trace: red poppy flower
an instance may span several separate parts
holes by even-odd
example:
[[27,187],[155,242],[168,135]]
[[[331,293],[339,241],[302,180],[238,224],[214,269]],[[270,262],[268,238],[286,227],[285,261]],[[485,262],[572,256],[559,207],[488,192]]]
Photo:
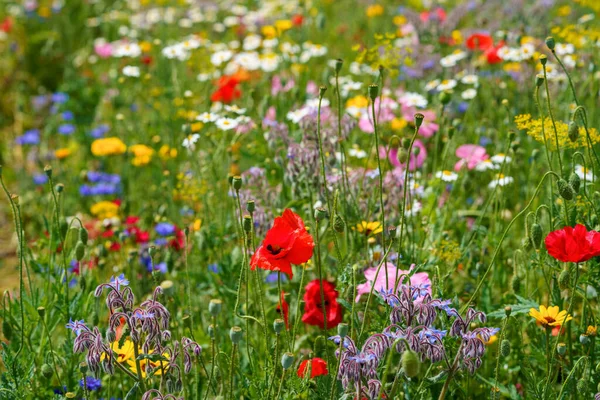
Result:
[[169,246],[175,250],[177,251],[181,251],[185,246],[185,232],[179,228],[175,228],[175,237],[171,240],[169,242]]
[[306,230],[303,220],[299,216],[289,209],[286,209],[283,214],[275,219],[273,226],[267,233],[263,242],[254,254],[251,260],[251,269],[253,270],[257,267],[263,269],[282,272],[287,274],[291,279],[293,275],[291,264],[301,264],[306,262],[312,257],[314,245],[313,238]]
[[500,42],[495,46],[493,46],[487,49],[484,53],[486,57],[489,64],[495,64],[501,62],[502,60],[498,54],[498,52],[503,46],[504,48],[504,42]]
[[[280,295],[281,307],[279,303],[277,304],[276,311],[280,314],[281,314],[283,319],[285,323],[286,329],[289,330],[289,305],[285,299],[284,295],[286,294],[283,290]],[[281,309],[282,307],[283,311],[282,313]]]
[[551,232],[545,239],[545,243],[548,253],[554,258],[563,262],[572,262],[577,263],[586,261],[593,257],[600,255],[600,233],[593,231],[587,231],[584,225],[578,224],[574,228],[566,226],[562,229]]
[[473,50],[477,49],[478,50],[484,51],[488,49],[493,46],[493,39],[490,35],[481,33],[476,33],[469,36],[466,40],[466,44],[467,48]]
[[[302,319],[304,323],[325,328],[325,323],[323,313],[323,308],[321,304],[321,297],[319,280],[313,280],[306,286],[304,295],[305,309]],[[327,328],[329,329],[338,325],[342,320],[342,308],[337,301],[338,293],[335,289],[335,285],[327,281],[322,280],[323,287]]]
[[311,359],[302,361],[297,370],[297,374],[300,378],[304,378],[308,372],[308,368],[310,365],[310,377],[311,379],[321,375],[328,375],[327,365],[326,361],[320,358],[313,358]]
[[10,33],[12,30],[13,22],[11,17],[6,17],[2,22],[0,25],[0,30],[4,31],[6,33]]
[[303,17],[301,14],[297,14],[293,16],[292,16],[291,20],[293,25],[296,26],[301,26],[303,22]]
[[235,100],[241,97],[241,92],[238,88],[239,80],[234,77],[230,76],[222,76],[217,83],[218,87],[216,91],[212,93],[211,97],[211,101],[215,102],[230,103]]

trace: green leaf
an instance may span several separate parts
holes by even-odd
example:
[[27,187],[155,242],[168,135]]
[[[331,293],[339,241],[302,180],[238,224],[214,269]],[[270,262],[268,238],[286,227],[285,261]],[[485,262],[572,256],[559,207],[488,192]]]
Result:
[[[524,298],[518,295],[515,295],[519,303],[507,305],[511,307],[511,315],[527,314],[531,308],[539,308],[539,304],[532,300]],[[506,315],[504,308],[487,314],[487,318],[502,318]]]

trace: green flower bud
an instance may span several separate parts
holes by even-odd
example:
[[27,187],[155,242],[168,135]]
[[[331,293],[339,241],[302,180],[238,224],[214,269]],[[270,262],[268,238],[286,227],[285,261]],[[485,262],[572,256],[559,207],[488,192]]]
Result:
[[83,227],[82,226],[79,230],[79,240],[85,245],[87,245],[89,237],[88,230]]
[[79,262],[84,258],[85,252],[85,246],[82,241],[78,241],[75,248],[75,257],[78,262]]
[[64,190],[64,184],[60,183],[56,185],[55,189],[58,193],[62,193]]
[[500,346],[500,353],[503,357],[507,357],[509,356],[511,351],[511,347],[510,343],[507,339],[503,339]]
[[559,288],[563,290],[569,288],[570,286],[570,275],[569,271],[566,269],[561,272],[559,276],[558,281]]
[[273,327],[274,331],[277,335],[281,333],[285,325],[285,324],[284,320],[280,319],[275,319],[273,325]]
[[368,88],[369,97],[374,101],[377,98],[378,94],[378,85],[376,84],[370,84]]
[[527,251],[529,251],[532,247],[532,243],[530,238],[528,237],[524,237],[522,240],[521,246],[522,250]]
[[401,147],[407,150],[410,148],[411,142],[412,142],[410,138],[403,138],[401,141]]
[[579,136],[579,128],[576,122],[574,121],[570,121],[568,127],[568,136],[571,142],[576,142]]
[[541,227],[538,223],[534,223],[531,227],[530,234],[530,238],[533,245],[536,249],[540,247],[543,239],[543,232]]
[[521,284],[521,280],[518,275],[515,274],[512,278],[511,281],[511,287],[512,291],[514,294],[518,294],[520,292]]
[[565,344],[566,343],[559,343],[557,346],[557,353],[562,356],[563,356],[566,354],[567,348]]
[[590,342],[590,340],[589,336],[585,334],[581,334],[579,338],[580,343],[583,345],[588,345]]
[[418,375],[419,371],[420,363],[417,355],[413,350],[407,349],[402,353],[401,363],[404,373],[407,377],[412,378]]
[[327,90],[327,87],[325,86],[320,86],[319,89],[319,97],[322,98],[323,98]]
[[219,315],[222,309],[222,301],[219,299],[211,299],[209,303],[209,313],[213,316],[217,317],[215,316]]
[[88,366],[87,363],[83,362],[82,361],[79,365],[79,371],[84,375],[86,374],[88,370]]
[[507,318],[508,317],[511,315],[512,309],[510,306],[506,306],[504,310],[505,310],[505,314]]
[[447,91],[444,91],[439,94],[439,99],[441,104],[446,105],[451,101],[451,93]]
[[573,172],[570,176],[569,179],[569,183],[572,187],[575,192],[575,193],[579,193],[579,192],[581,185],[581,179],[577,174]]
[[344,338],[347,336],[349,329],[349,328],[348,324],[344,323],[340,323],[337,328],[338,335],[343,339]]
[[344,232],[345,226],[346,225],[344,219],[338,214],[336,214],[334,218],[333,224],[333,228],[335,232],[340,233]]
[[545,55],[541,55],[539,58],[539,60],[541,64],[541,65],[545,66],[547,63],[547,56]]
[[248,212],[252,214],[255,210],[255,201],[253,200],[249,200],[246,205],[246,208]]
[[407,162],[409,155],[407,149],[406,149],[402,147],[398,149],[396,157],[399,163],[403,164]]
[[232,185],[236,191],[241,189],[242,185],[242,178],[239,176],[234,176],[232,179]]
[[41,367],[41,371],[42,375],[45,379],[49,379],[52,377],[54,373],[52,367],[48,364],[43,364]]
[[424,115],[421,113],[417,113],[414,115],[415,123],[415,124],[417,128],[421,126],[424,119]]
[[294,361],[295,358],[293,354],[289,352],[285,352],[287,353],[284,353],[281,360],[281,364],[284,370],[285,370],[289,369],[292,365]]
[[555,41],[553,37],[550,36],[546,38],[545,42],[547,46],[550,50],[554,52],[555,46]]
[[243,336],[242,328],[239,327],[239,326],[235,326],[230,329],[230,338],[233,344],[238,344],[241,340]]
[[583,395],[588,392],[588,380],[584,378],[582,378],[577,381],[576,388],[578,395]]
[[12,338],[12,336],[13,330],[12,332],[12,327],[8,321],[7,320],[3,320],[2,325],[2,329],[3,335],[9,342]]
[[44,319],[45,315],[45,308],[43,307],[38,307],[37,310],[38,314],[41,319]]
[[558,189],[558,191],[562,198],[566,200],[572,200],[574,197],[575,193],[573,188],[567,181],[563,179],[559,179],[557,183]]
[[419,147],[415,147],[412,149],[412,153],[415,157],[419,155],[421,150],[421,148]]
[[341,59],[337,59],[335,63],[335,71],[338,75],[341,70],[343,65],[343,60]]

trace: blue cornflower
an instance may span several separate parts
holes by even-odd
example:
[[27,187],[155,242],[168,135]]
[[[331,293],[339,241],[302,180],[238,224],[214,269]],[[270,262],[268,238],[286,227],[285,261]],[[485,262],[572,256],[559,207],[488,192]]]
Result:
[[162,262],[154,266],[154,270],[157,271],[162,272],[160,273],[166,274],[168,271],[167,263],[166,262]]
[[208,265],[208,270],[216,274],[220,272],[220,269],[217,263],[213,263]]
[[41,174],[36,174],[33,176],[33,180],[36,185],[42,185],[48,182],[48,176],[44,173],[39,173]]
[[156,233],[162,236],[169,236],[174,234],[175,232],[175,226],[172,224],[164,222],[160,223],[158,223],[155,227],[155,229]]
[[54,93],[51,97],[52,102],[61,104],[67,102],[69,99],[69,95],[65,93],[61,92],[56,92],[58,93]]
[[75,130],[75,126],[71,124],[63,124],[58,127],[58,133],[62,135],[71,135]]
[[108,125],[104,124],[97,126],[90,131],[90,135],[94,138],[100,138],[104,136],[110,129]]
[[[102,386],[101,384],[101,380],[91,376],[87,376],[85,379],[85,383],[87,387],[87,390],[91,391],[95,391],[100,390]],[[82,378],[79,383],[80,387],[84,388],[84,379]]]
[[68,121],[72,120],[74,119],[74,115],[72,111],[67,111],[69,110],[62,112],[62,116],[63,120]]
[[32,145],[39,144],[40,140],[40,131],[37,129],[32,129],[25,131],[23,135],[19,136],[15,139],[16,144],[21,145]]

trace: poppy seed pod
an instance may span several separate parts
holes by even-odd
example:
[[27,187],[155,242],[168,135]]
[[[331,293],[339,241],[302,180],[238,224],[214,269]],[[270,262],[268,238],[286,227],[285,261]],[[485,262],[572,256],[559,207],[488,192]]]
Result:
[[547,63],[547,56],[545,55],[541,55],[539,58],[539,60],[541,64],[541,65],[545,66]]
[[412,378],[419,374],[419,367],[420,365],[417,354],[413,351],[408,349],[403,352],[401,360],[402,370],[403,368],[404,373],[407,377]]
[[242,330],[239,326],[235,326],[230,329],[230,338],[233,344],[237,344],[241,341],[243,334]]
[[348,324],[344,323],[340,323],[337,328],[338,335],[343,339],[344,338],[347,336],[349,329],[349,328]]
[[574,121],[570,121],[568,125],[568,136],[571,142],[576,142],[579,136],[579,128],[576,122]]
[[378,94],[378,85],[374,84],[370,84],[368,88],[368,92],[369,96],[373,101],[377,98]]
[[285,325],[285,324],[284,320],[280,319],[275,319],[273,325],[274,332],[278,335],[279,334],[280,334],[283,329]]
[[64,184],[60,183],[56,185],[56,188],[55,188],[58,193],[62,193],[64,190]]
[[242,186],[242,178],[239,176],[233,176],[232,181],[232,186],[233,186],[235,190],[240,190]]
[[590,343],[590,341],[589,336],[585,334],[581,334],[579,338],[580,343],[584,345],[586,345]]
[[575,173],[571,173],[570,177],[569,178],[569,184],[572,186],[575,193],[578,193],[580,189],[581,185],[581,178]]
[[281,360],[281,364],[284,370],[285,370],[289,369],[292,365],[294,361],[295,358],[293,354],[289,352],[285,352],[287,353],[284,353]]
[[566,347],[565,343],[559,343],[556,349],[558,354],[562,356],[566,354],[567,347]]
[[325,86],[320,86],[319,89],[319,96],[320,98],[324,97],[325,94],[327,90],[327,87]]
[[222,301],[219,299],[211,299],[209,303],[209,312],[211,315],[216,317],[221,311],[222,309]]
[[37,310],[37,312],[40,318],[43,319],[44,319],[45,315],[45,308],[43,307],[38,307]]
[[53,375],[53,371],[52,367],[48,364],[43,364],[41,367],[41,372],[43,377],[47,379],[50,379]]
[[417,113],[414,115],[415,123],[415,124],[417,128],[421,126],[423,122],[424,118],[424,115],[421,113]]
[[574,197],[575,193],[573,188],[567,181],[563,179],[559,179],[557,183],[558,189],[558,191],[562,198],[566,200],[572,200]]
[[505,357],[509,356],[511,351],[511,347],[510,343],[507,339],[503,339],[500,346],[500,352],[503,357]]
[[255,210],[256,206],[255,205],[255,201],[253,200],[249,200],[246,205],[246,208],[248,212],[252,214]]
[[555,46],[555,41],[553,37],[550,36],[546,38],[545,41],[546,44],[549,49],[554,52]]
[[327,214],[327,212],[324,208],[320,207],[316,209],[315,210],[315,218],[317,221],[321,221],[326,218]]
[[52,177],[52,173],[53,171],[52,166],[48,165],[47,164],[44,168],[44,173],[48,176],[46,177],[50,178]]
[[505,314],[507,318],[508,317],[511,315],[512,309],[510,306],[506,306],[504,310],[505,310]]
[[341,70],[343,65],[343,60],[338,58],[335,63],[335,71],[338,75]]
[[252,219],[249,215],[245,215],[243,218],[243,226],[244,230],[246,233],[250,233],[252,230]]
[[86,374],[88,370],[88,366],[86,362],[81,362],[79,365],[79,371],[83,374],[85,375]]
[[530,234],[530,238],[534,247],[539,248],[542,242],[543,238],[543,232],[541,227],[538,223],[534,223],[531,227]]
[[542,86],[544,82],[545,78],[544,78],[543,74],[537,74],[535,78],[535,83],[538,88]]

